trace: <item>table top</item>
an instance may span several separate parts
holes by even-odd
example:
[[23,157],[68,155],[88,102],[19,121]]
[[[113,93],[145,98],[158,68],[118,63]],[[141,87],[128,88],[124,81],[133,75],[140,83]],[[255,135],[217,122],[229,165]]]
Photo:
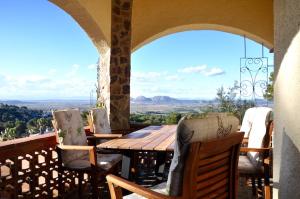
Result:
[[149,126],[140,130],[136,131],[117,139],[114,139],[98,145],[97,147],[101,148],[112,149],[126,150],[155,151],[173,151],[174,149],[175,138],[177,125],[164,125],[160,126]]

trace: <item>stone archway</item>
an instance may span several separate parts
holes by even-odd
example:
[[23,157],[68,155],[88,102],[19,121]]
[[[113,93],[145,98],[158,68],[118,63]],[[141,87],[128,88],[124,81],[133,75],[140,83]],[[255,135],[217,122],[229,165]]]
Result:
[[81,0],[50,0],[70,14],[82,27],[87,33],[97,48],[100,54],[100,84],[101,96],[105,103],[109,114],[112,129],[125,129],[129,128],[130,86],[130,62],[131,52],[153,40],[168,34],[186,30],[195,30],[204,29],[219,30],[236,34],[244,35],[270,48],[273,47],[273,0],[254,0],[250,1],[232,0],[209,1],[205,0],[141,0],[91,0],[87,1]]

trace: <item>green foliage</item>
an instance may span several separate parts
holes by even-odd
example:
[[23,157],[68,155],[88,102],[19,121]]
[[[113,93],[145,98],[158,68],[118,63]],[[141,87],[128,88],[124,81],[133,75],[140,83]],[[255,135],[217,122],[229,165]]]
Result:
[[228,112],[233,114],[242,121],[242,119],[247,109],[254,106],[254,103],[250,101],[236,99],[236,94],[239,88],[238,85],[237,81],[235,81],[234,86],[229,88],[226,91],[223,87],[223,85],[221,88],[217,89],[217,97],[216,99],[218,102],[217,112]]
[[44,111],[38,110],[31,110],[26,107],[21,107],[10,105],[0,104],[0,136],[3,140],[7,140],[16,138],[21,137],[28,136],[28,134],[43,133],[45,132],[47,128],[52,128],[51,117],[45,115]]
[[164,124],[165,122],[165,117],[164,115],[154,114],[131,114],[130,117],[130,121],[136,123],[140,123],[152,125],[157,125]]
[[46,129],[52,128],[51,118],[34,118],[28,121],[26,127],[27,125],[27,132],[30,134],[34,134],[39,133],[41,134],[46,131]]
[[236,98],[237,92],[239,88],[238,83],[236,80],[233,87],[229,87],[226,91],[223,86],[218,89],[217,90],[217,95],[216,99],[219,105],[218,106],[218,112],[227,112],[234,113],[238,111],[237,109]]
[[88,125],[88,120],[89,112],[87,111],[82,111],[81,115],[83,122],[84,125]]
[[27,134],[26,131],[26,123],[24,121],[16,120],[15,123],[16,136],[19,137],[21,137]]
[[270,75],[269,80],[269,84],[268,84],[264,94],[263,97],[268,100],[271,100],[272,101],[274,97],[274,72],[271,72]]
[[16,136],[16,128],[7,128],[4,130],[5,131],[1,133],[0,140],[4,141],[14,139]]
[[59,129],[58,132],[58,136],[63,139],[64,137],[65,139],[65,137],[67,133],[67,132],[68,131],[64,130]]
[[176,112],[172,113],[171,113],[166,116],[165,123],[168,124],[177,124],[180,119],[181,119],[182,115],[179,113],[174,113]]

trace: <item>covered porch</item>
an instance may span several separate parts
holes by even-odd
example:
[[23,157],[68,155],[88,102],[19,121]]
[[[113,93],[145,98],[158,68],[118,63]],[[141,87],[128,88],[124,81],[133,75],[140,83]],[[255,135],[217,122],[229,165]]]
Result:
[[[238,0],[224,1],[188,0],[190,1],[172,0],[159,1],[155,0],[94,0],[90,1],[72,0],[50,0],[55,4],[72,16],[85,31],[98,50],[100,57],[100,69],[99,74],[100,96],[98,100],[106,104],[112,130],[134,130],[138,128],[131,126],[129,121],[130,111],[130,91],[131,53],[146,44],[165,35],[181,31],[207,29],[224,31],[245,36],[263,44],[275,53],[275,91],[274,110],[275,114],[273,180],[273,198],[299,198],[300,160],[299,156],[300,142],[300,125],[297,118],[300,107],[298,100],[299,95],[300,65],[299,55],[300,49],[299,16],[300,4],[298,0],[264,0],[242,1]],[[57,176],[51,177],[45,173],[58,172],[59,168],[57,157],[53,155],[56,143],[55,137],[52,133],[44,136],[9,142],[0,145],[2,155],[1,159],[12,159],[17,169],[10,172],[16,179],[10,179],[6,182],[15,188],[19,183],[23,184],[19,192],[28,192],[26,178],[29,174],[42,179],[32,181],[32,186],[40,187],[38,191],[30,193],[29,197],[41,197],[41,192],[51,192],[55,194],[59,189]],[[25,161],[33,161],[39,168],[30,169],[30,173],[26,173],[28,168],[21,168],[19,164]],[[70,187],[76,184],[73,173],[64,174],[64,179],[70,183]],[[19,170],[23,173],[20,183],[16,180]],[[41,163],[39,157],[43,157]]]

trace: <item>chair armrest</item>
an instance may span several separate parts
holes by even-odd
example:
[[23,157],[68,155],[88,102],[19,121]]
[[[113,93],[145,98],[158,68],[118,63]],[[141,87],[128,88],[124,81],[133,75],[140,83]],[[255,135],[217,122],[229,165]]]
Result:
[[82,150],[80,151],[84,150],[88,150],[89,152],[89,150],[93,150],[94,147],[92,146],[86,146],[70,145],[57,145],[58,148],[62,150]]
[[107,134],[101,133],[97,133],[90,136],[87,136],[87,139],[113,139],[122,137],[122,134]]
[[268,152],[272,149],[270,148],[255,148],[241,147],[240,150],[240,152],[260,152],[265,153],[263,152]]
[[123,188],[137,194],[147,198],[156,199],[175,199],[174,197],[168,196],[162,194],[146,188],[142,186],[136,184],[127,180],[121,178],[110,174],[111,175],[107,175],[106,177],[109,187],[112,199],[121,199],[122,197],[121,187],[122,188]]
[[89,151],[89,160],[91,164],[91,165],[96,166],[97,164],[96,148],[93,146],[86,146],[70,145],[57,145],[57,149],[59,150],[58,153],[59,156],[61,156],[61,150],[70,150]]
[[248,143],[249,138],[248,137],[244,137],[242,143]]

